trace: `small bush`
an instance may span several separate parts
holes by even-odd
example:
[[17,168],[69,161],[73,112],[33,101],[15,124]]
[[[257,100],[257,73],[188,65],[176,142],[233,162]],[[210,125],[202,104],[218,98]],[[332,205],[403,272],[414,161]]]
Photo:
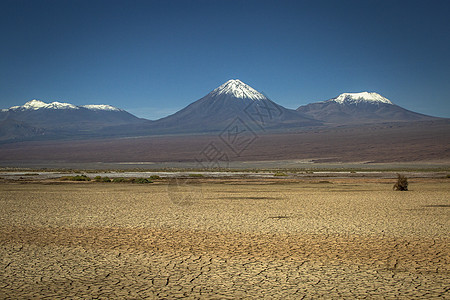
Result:
[[94,181],[99,182],[111,182],[111,179],[110,178],[105,176],[106,177],[97,176],[95,178],[94,176]]
[[140,178],[131,177],[127,178],[121,177],[117,177],[119,178],[114,178],[113,177],[112,182],[117,183],[136,183],[139,179]]
[[73,180],[76,181],[89,181],[91,180],[88,176],[84,175],[77,175],[73,177]]
[[189,177],[192,177],[201,178],[205,176],[202,174],[189,174]]
[[287,174],[283,172],[276,172],[276,174],[275,172],[273,176],[287,176]]
[[162,178],[158,175],[152,175],[148,178],[151,180],[159,180]]
[[152,183],[152,181],[146,178],[137,178],[134,182],[134,183],[143,184]]
[[108,177],[102,177],[100,181],[103,182],[111,182],[111,179]]
[[78,175],[74,176],[65,176],[60,178],[60,180],[65,181],[90,181],[91,179],[85,175]]
[[112,182],[117,183],[126,182],[125,178],[121,177],[116,177],[118,178],[114,178],[113,177]]
[[407,191],[408,189],[408,182],[406,177],[402,175],[398,174],[397,182],[395,184],[393,188],[394,190],[401,191]]

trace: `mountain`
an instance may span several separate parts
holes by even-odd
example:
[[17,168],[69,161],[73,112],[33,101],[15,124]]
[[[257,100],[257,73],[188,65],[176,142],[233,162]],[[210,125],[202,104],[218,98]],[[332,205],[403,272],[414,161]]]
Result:
[[327,123],[338,124],[353,124],[368,123],[391,122],[420,121],[438,119],[437,118],[413,112],[396,105],[386,98],[374,92],[361,92],[359,93],[344,93],[332,99],[325,101],[308,104],[297,108],[297,111],[302,113],[310,117]]
[[264,95],[238,79],[234,79],[226,82],[202,98],[192,103],[183,109],[170,116],[155,121],[152,127],[160,132],[200,132],[204,133],[221,131],[236,122],[253,130],[266,130],[310,126],[319,125],[322,123],[294,110],[288,109],[272,101]]
[[8,109],[2,109],[0,113],[0,120],[12,119],[17,121],[21,121],[36,126],[45,126],[46,128],[59,127],[82,127],[89,124],[94,125],[99,125],[116,124],[135,122],[142,120],[121,109],[108,105],[90,105],[78,106],[68,103],[63,103],[57,102],[47,103],[37,100],[33,100],[26,103],[22,106],[14,106]]
[[110,128],[118,126],[141,124],[145,121],[121,109],[108,105],[90,105],[78,106],[68,103],[63,103],[57,102],[47,103],[37,100],[32,100],[21,106],[14,106],[8,109],[2,109],[0,112],[0,140],[46,137],[52,138],[95,135],[95,136],[111,134]]

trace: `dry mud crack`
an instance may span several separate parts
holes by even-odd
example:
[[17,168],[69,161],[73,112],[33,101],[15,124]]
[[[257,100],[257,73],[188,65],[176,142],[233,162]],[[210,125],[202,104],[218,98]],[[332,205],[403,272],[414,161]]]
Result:
[[[164,299],[187,298],[191,299],[330,298],[449,298],[450,274],[448,182],[417,183],[415,193],[397,193],[389,190],[385,184],[368,183],[337,193],[324,186],[319,188],[302,183],[285,186],[244,185],[237,187],[209,184],[203,186],[204,197],[188,207],[178,206],[171,202],[163,186],[97,185],[68,185],[54,186],[1,184],[0,222],[0,298],[26,299],[30,298],[131,299]],[[226,199],[231,191],[234,199]]]

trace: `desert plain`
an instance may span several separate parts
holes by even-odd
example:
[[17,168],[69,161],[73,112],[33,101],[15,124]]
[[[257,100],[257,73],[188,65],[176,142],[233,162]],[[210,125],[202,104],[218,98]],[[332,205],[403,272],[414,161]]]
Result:
[[150,184],[38,181],[0,181],[0,299],[175,299],[282,299],[340,298],[399,299],[450,298],[450,179],[444,177],[410,178],[410,190],[406,192],[392,191],[394,179],[373,177],[337,178],[195,178],[183,180],[161,180]]

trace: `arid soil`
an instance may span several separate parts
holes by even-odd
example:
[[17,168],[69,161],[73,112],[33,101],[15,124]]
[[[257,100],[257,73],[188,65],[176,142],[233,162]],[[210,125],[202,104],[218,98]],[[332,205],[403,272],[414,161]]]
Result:
[[39,299],[79,298],[162,299],[186,298],[193,299],[239,299],[366,298],[450,298],[450,179],[410,179],[410,192],[392,191],[392,179],[331,179],[305,180],[193,180],[167,183],[163,181],[149,185],[102,183],[0,183],[0,298]]

